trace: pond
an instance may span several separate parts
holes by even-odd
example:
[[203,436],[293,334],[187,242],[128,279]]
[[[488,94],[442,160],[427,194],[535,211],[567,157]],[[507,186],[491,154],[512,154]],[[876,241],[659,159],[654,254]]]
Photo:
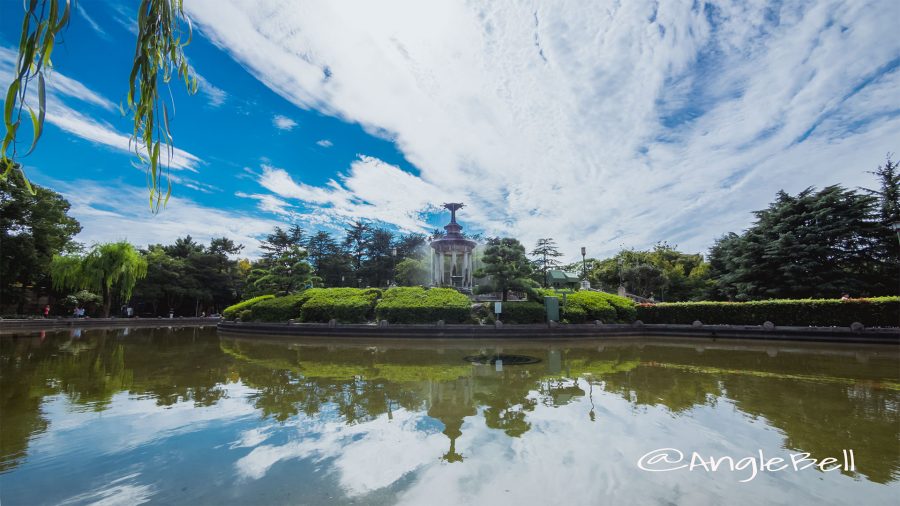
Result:
[[321,341],[219,336],[214,328],[84,330],[0,337],[0,501],[4,504],[519,504],[895,504],[900,488],[900,358],[897,347],[694,340],[616,339],[517,342],[392,340]]

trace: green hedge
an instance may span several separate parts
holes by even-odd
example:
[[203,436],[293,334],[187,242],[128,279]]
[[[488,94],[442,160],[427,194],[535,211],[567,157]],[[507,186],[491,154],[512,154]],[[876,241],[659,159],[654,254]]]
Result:
[[300,317],[301,308],[304,300],[304,294],[300,293],[261,301],[250,308],[252,320],[266,322],[282,322]]
[[537,302],[530,301],[526,302],[509,302],[503,303],[500,318],[504,323],[516,323],[520,324],[543,323],[546,321],[546,312],[543,304]]
[[747,302],[701,302],[663,303],[652,305],[640,305],[637,309],[637,318],[646,323],[690,324],[696,320],[710,324],[760,325],[766,321],[782,326],[848,326],[854,322],[859,322],[868,327],[884,327],[900,325],[900,297],[882,297],[867,299],[855,299],[844,301],[833,299],[776,300]]
[[425,289],[421,287],[395,287],[387,290],[376,306],[377,319],[384,319],[391,323],[433,323],[439,320],[443,320],[447,323],[462,323],[472,320],[471,303],[468,297],[450,288],[437,288]]
[[332,319],[345,323],[359,323],[368,321],[373,315],[373,310],[375,303],[382,294],[380,289],[336,288],[313,288],[301,294],[303,300],[300,312],[300,319],[305,322],[327,322]]
[[257,303],[265,300],[274,298],[274,295],[264,295],[245,300],[228,307],[222,311],[225,318],[230,320],[238,317],[241,311],[249,309]]

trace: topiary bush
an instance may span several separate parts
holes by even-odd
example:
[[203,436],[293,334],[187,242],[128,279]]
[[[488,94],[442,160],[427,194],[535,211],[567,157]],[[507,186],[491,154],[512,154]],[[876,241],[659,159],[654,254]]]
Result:
[[584,323],[588,320],[588,315],[586,311],[582,306],[575,304],[567,304],[567,306],[561,310],[561,320],[567,323]]
[[[616,321],[618,318],[617,311],[610,303],[607,299],[607,294],[592,291],[582,290],[572,294],[568,294],[563,312],[565,318],[571,323],[581,323],[587,321],[600,320],[606,322]],[[583,319],[581,316],[582,310],[584,314]]]
[[621,323],[631,323],[637,319],[637,310],[635,302],[628,298],[604,292],[584,292],[587,293],[593,293],[598,295],[602,298],[614,308],[616,312],[616,320]]
[[302,306],[300,310],[300,319],[305,322],[327,322],[332,319],[345,323],[359,323],[368,321],[373,315],[373,310],[375,303],[382,294],[380,289],[336,288],[316,288],[308,290],[302,294]]
[[543,304],[531,301],[524,302],[507,302],[502,304],[502,312],[499,319],[505,323],[516,323],[521,324],[544,323],[546,320],[546,312]]
[[466,296],[450,288],[437,288],[425,289],[421,287],[398,287],[388,289],[375,308],[377,319],[384,319],[391,323],[432,323],[442,319],[447,323],[460,323],[471,321],[471,303]]
[[[633,322],[637,317],[636,305],[631,299],[604,292],[589,290],[558,290],[547,288],[537,290],[537,294],[542,298],[538,301],[543,305],[543,296],[558,297],[561,307],[561,318],[565,319],[571,323],[586,321],[601,320],[607,322],[615,321],[623,323]],[[568,306],[572,300],[579,309],[568,307],[569,316],[565,316],[566,308],[562,307],[564,295]],[[614,309],[614,314],[610,314],[602,302]]]
[[644,304],[637,307],[637,317],[645,323],[689,324],[696,320],[709,324],[759,325],[768,320],[780,326],[848,326],[854,322],[859,322],[868,327],[893,327],[900,326],[900,297],[878,297],[880,298],[842,300],[830,299],[777,300],[746,302],[696,302]]
[[280,297],[272,298],[258,302],[250,308],[251,314],[251,320],[265,322],[283,322],[300,317],[301,307],[305,298],[304,292]]
[[228,307],[222,313],[225,318],[231,320],[239,316],[241,311],[249,309],[254,305],[261,301],[274,298],[274,295],[264,295],[245,300]]

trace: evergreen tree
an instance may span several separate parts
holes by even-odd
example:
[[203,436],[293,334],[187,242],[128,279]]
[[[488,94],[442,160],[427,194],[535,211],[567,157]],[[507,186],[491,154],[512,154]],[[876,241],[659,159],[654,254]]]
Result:
[[394,244],[393,239],[393,233],[383,228],[370,228],[365,243],[365,260],[360,271],[366,285],[377,287],[386,286],[391,280],[397,258],[393,253]]
[[343,244],[345,250],[352,259],[353,276],[360,277],[369,235],[369,226],[361,221],[355,221],[347,230]]
[[719,240],[710,251],[711,274],[716,279],[716,291],[724,296],[738,300],[817,297],[834,298],[847,291],[855,295],[876,295],[885,288],[871,283],[879,266],[876,240],[879,223],[876,216],[876,199],[835,185],[816,191],[810,187],[794,196],[781,191],[767,209],[755,212],[756,219],[752,227],[740,236],[731,234]]
[[347,277],[351,275],[351,260],[334,238],[328,232],[320,231],[309,238],[307,245],[308,260],[319,283],[327,287],[343,286]]
[[492,289],[501,293],[503,302],[507,300],[509,290],[514,289],[526,290],[533,284],[528,278],[532,272],[531,263],[526,256],[524,247],[518,240],[511,238],[489,238],[487,242],[482,261],[484,267],[475,273],[475,277],[490,277]]
[[548,270],[559,266],[560,262],[556,259],[564,255],[558,249],[555,241],[551,238],[542,238],[537,240],[535,247],[531,252],[530,256],[537,257],[534,263],[540,269],[541,275],[541,282],[544,287],[548,286]]
[[397,251],[397,259],[416,258],[422,258],[422,251],[427,244],[425,235],[414,233],[409,234],[401,235],[397,240],[395,244]]
[[878,285],[879,293],[892,294],[900,294],[900,244],[898,234],[894,229],[900,222],[900,170],[897,163],[893,162],[890,153],[886,159],[885,163],[870,173],[877,177],[880,187],[876,190],[863,188],[864,192],[876,198],[878,202],[879,225],[876,239],[877,241],[876,254],[879,261],[879,266],[873,284]]
[[284,295],[292,293],[302,289],[311,282],[312,270],[306,259],[307,253],[303,246],[304,233],[299,226],[295,225],[285,232],[278,226],[262,243],[260,247],[265,252],[260,260],[251,269],[247,282],[250,286],[249,295],[269,294]]

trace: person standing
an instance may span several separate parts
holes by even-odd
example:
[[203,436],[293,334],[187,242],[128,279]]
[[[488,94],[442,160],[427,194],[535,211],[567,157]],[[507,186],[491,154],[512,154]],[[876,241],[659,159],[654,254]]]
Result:
[[50,310],[50,305],[48,304],[44,306],[43,313],[43,317],[46,318],[44,319],[49,318]]

